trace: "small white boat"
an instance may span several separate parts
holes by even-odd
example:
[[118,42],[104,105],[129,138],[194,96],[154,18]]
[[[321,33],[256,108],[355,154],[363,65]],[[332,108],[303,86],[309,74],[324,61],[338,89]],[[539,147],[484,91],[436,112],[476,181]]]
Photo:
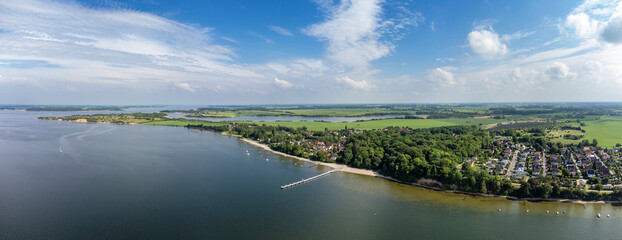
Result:
[[498,209],[498,212],[501,212],[501,209]]
[[559,212],[556,212],[556,215],[559,215]]
[[610,218],[610,216],[611,215],[607,214],[607,218]]
[[601,218],[601,214],[599,212],[597,215],[597,218]]
[[549,212],[547,209],[546,213],[548,214]]
[[63,147],[59,146],[59,152],[62,153],[63,151],[62,152],[62,148]]
[[247,153],[247,155],[250,155],[250,153]]

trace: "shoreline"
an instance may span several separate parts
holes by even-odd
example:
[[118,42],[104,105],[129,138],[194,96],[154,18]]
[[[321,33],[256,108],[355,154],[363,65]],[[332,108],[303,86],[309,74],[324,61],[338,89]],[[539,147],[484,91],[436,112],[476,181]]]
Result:
[[479,193],[467,192],[456,190],[449,190],[422,184],[401,181],[391,177],[383,175],[371,170],[354,168],[343,164],[321,162],[319,161],[314,161],[309,159],[288,154],[271,149],[268,145],[263,144],[256,141],[239,136],[236,136],[241,140],[254,146],[278,155],[283,156],[318,165],[326,166],[334,169],[338,169],[340,172],[344,172],[361,175],[375,177],[383,179],[401,184],[424,188],[430,190],[446,192],[471,196],[491,197],[496,198],[502,198],[508,200],[515,201],[546,202],[569,203],[582,205],[589,204],[622,204],[622,201],[587,201],[572,199],[560,199],[528,198],[521,198],[509,196]]
[[384,178],[389,178],[371,170],[353,168],[343,164],[330,163],[315,161],[309,159],[296,156],[277,151],[272,149],[268,146],[259,142],[238,136],[241,140],[248,143],[252,145],[263,149],[270,152],[283,156],[318,165],[327,166],[334,169],[338,169],[339,171],[368,176]]
[[[375,177],[395,182],[401,184],[424,188],[430,190],[446,192],[471,196],[491,197],[496,198],[502,198],[507,200],[518,201],[541,202],[547,202],[570,203],[577,204],[585,206],[587,204],[611,204],[614,206],[622,206],[622,201],[587,201],[576,199],[569,199],[521,198],[511,196],[479,193],[468,192],[456,190],[450,190],[432,186],[416,183],[401,181],[391,177],[383,175],[371,170],[355,168],[342,164],[321,162],[276,151],[266,145],[250,139],[245,138],[239,135],[230,134],[225,132],[220,132],[221,135],[228,136],[236,136],[240,140],[252,145],[263,149],[272,153],[286,157],[293,158],[302,161],[325,166],[344,172],[361,175]],[[136,123],[130,123],[129,125],[135,125]],[[103,122],[95,122],[99,124]]]

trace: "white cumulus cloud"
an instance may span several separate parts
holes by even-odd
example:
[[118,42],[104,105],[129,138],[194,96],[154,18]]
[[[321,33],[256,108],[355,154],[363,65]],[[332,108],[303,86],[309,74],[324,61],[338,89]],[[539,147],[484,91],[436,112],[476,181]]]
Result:
[[570,71],[569,67],[565,64],[560,62],[554,62],[547,66],[545,73],[551,80],[562,80],[574,78],[577,74]]
[[612,43],[618,43],[616,44],[622,43],[622,17],[617,17],[608,22],[601,35],[602,38],[606,41]]
[[572,28],[577,36],[583,38],[590,38],[594,36],[598,33],[599,29],[599,21],[592,19],[585,13],[581,12],[581,13],[572,14],[568,15],[565,22],[565,26]]
[[507,54],[508,50],[506,45],[500,41],[499,35],[490,28],[489,30],[485,29],[477,30],[470,32],[467,37],[467,40],[471,49],[476,53],[485,58],[494,58],[503,56]]
[[616,44],[622,43],[622,1],[616,0],[586,0],[581,5],[573,10],[566,18],[564,26],[574,31],[576,36],[585,39],[595,39],[599,37],[603,41]]
[[344,0],[332,13],[325,22],[310,26],[305,32],[310,35],[319,38],[328,43],[327,52],[328,58],[344,66],[362,66],[366,65],[371,61],[389,54],[392,48],[391,44],[379,41],[380,35],[378,31],[381,11],[380,0],[358,1]]
[[354,89],[367,90],[374,88],[374,86],[370,84],[366,81],[364,80],[360,81],[356,81],[346,76],[342,77],[338,77],[337,79],[337,82],[343,83],[347,85],[349,87]]
[[293,87],[293,84],[287,81],[278,79],[279,78],[274,78],[274,79],[273,83],[280,88],[285,89],[287,89]]
[[173,85],[178,88],[182,90],[187,91],[192,93],[196,92],[196,90],[190,86],[190,84],[183,82],[174,82]]
[[401,11],[401,17],[398,19],[382,19],[383,8],[383,0],[368,0],[364,1],[356,0],[344,0],[339,4],[333,6],[332,1],[316,1],[327,14],[326,21],[313,25],[303,30],[306,34],[319,38],[327,44],[327,48],[326,52],[327,58],[341,66],[348,67],[367,67],[370,62],[385,56],[389,54],[394,48],[393,41],[401,39],[401,32],[412,25],[416,25],[418,21],[422,18],[418,13],[411,11],[404,7],[399,7],[397,11]]
[[457,84],[457,82],[454,77],[452,73],[441,68],[437,68],[428,71],[426,77],[428,81],[438,85],[445,86],[452,86]]

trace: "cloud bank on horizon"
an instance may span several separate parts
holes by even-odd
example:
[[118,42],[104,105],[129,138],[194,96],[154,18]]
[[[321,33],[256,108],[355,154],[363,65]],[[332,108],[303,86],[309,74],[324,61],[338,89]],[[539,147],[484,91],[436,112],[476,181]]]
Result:
[[[206,9],[228,9],[229,14],[201,18],[208,13],[168,14],[165,4],[133,5],[119,1],[98,6],[67,0],[6,0],[0,2],[0,103],[25,104],[265,104],[283,103],[462,102],[552,101],[622,101],[622,0],[589,0],[557,6],[540,6],[538,1],[507,3],[480,2],[448,4],[432,2],[377,0],[315,0],[308,4],[296,3],[288,14],[254,12],[257,16],[236,15],[234,6],[221,3],[189,2],[193,5],[203,4]],[[472,8],[472,13],[458,16],[451,12],[471,10],[464,7]]]

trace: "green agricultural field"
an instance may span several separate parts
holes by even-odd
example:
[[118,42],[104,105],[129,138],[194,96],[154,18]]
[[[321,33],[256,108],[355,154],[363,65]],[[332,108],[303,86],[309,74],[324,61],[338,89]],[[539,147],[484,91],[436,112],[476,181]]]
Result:
[[362,107],[358,108],[317,108],[301,109],[293,107],[289,108],[267,108],[258,110],[238,109],[240,110],[232,109],[200,111],[195,111],[188,114],[195,114],[218,115],[234,117],[270,116],[295,116],[312,117],[316,116],[337,117],[377,116],[394,115],[404,115],[407,113],[415,114],[417,112],[408,110],[404,111],[391,110],[387,108]]
[[622,118],[618,117],[601,117],[600,120],[582,121],[586,125],[582,127],[586,132],[586,136],[582,139],[586,139],[590,141],[593,139],[597,139],[600,146],[611,148],[618,143],[622,143]]
[[302,116],[320,116],[343,117],[348,117],[368,115],[376,114],[380,115],[384,115],[394,113],[397,115],[403,115],[403,112],[392,111],[382,108],[330,108],[328,109],[297,109],[279,110],[275,110],[275,112],[280,112],[287,115]]
[[[584,135],[581,131],[577,130],[548,130],[546,135],[550,140],[551,141],[556,143],[559,142],[563,144],[577,144],[581,141],[580,138],[584,136]],[[578,139],[576,140],[571,139],[567,139],[563,136],[567,136],[565,135],[569,135],[573,137],[577,137]]]
[[360,122],[307,122],[303,121],[289,122],[254,122],[257,124],[264,124],[274,126],[283,126],[296,128],[304,126],[313,131],[320,131],[326,128],[331,129],[343,129],[347,126],[348,128],[362,130],[382,129],[391,126],[415,128],[426,128],[446,126],[456,125],[458,124],[429,119],[385,119],[383,120],[376,120]]
[[460,125],[475,125],[484,124],[482,125],[494,124],[503,122],[508,121],[507,119],[503,119],[483,118],[450,118],[446,119],[437,119],[440,121],[452,123]]
[[[232,122],[235,123],[242,123],[275,126],[282,126],[296,128],[305,126],[308,129],[312,131],[320,131],[326,128],[331,129],[342,129],[346,127],[354,129],[364,130],[381,129],[392,126],[415,128],[426,128],[446,126],[456,125],[458,124],[430,119],[386,119],[382,120],[376,120],[360,122],[321,122],[303,121],[281,122]],[[232,123],[230,122],[211,122],[195,120],[177,120],[159,121],[144,123],[144,125],[178,126],[185,126],[189,124],[195,125],[200,124],[212,126],[217,126]]]
[[240,110],[238,111],[233,111],[234,114],[238,117],[245,117],[264,116],[278,116],[282,115],[282,113],[274,111],[264,110]]
[[187,114],[194,117],[200,117],[202,116],[207,117],[218,116],[235,117],[237,116],[235,112],[223,111],[200,111],[202,112],[198,112],[191,114]]
[[217,115],[232,117],[244,117],[265,116],[278,116],[283,114],[284,113],[268,110],[226,110],[222,111],[197,111],[194,113],[188,115],[198,114]]

